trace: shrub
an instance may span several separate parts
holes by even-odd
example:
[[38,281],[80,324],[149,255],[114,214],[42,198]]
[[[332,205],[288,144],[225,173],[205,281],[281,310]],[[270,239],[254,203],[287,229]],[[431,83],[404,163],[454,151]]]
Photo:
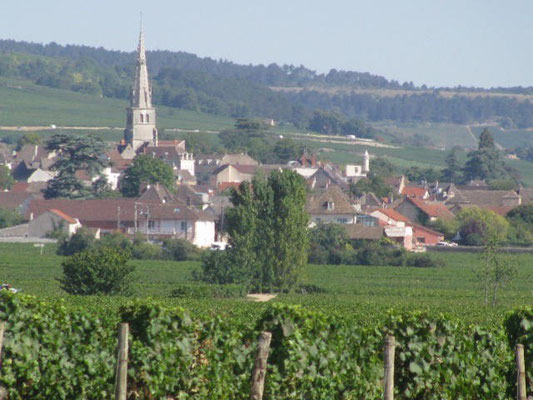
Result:
[[18,212],[7,209],[0,208],[0,228],[4,228],[20,224],[23,220],[22,216],[18,213]]
[[103,294],[107,295],[124,294],[128,294],[130,290],[131,275],[135,267],[128,265],[130,253],[123,250],[103,247],[103,248],[87,250],[75,254],[62,263],[63,271],[63,277],[59,280],[61,284],[61,288],[70,294],[79,295],[88,295]]
[[199,260],[201,257],[202,251],[197,247],[191,243],[186,240],[182,239],[164,239],[162,243],[162,249],[161,253],[163,258],[166,259],[178,261],[195,260]]
[[69,238],[65,237],[59,241],[59,245],[57,250],[57,254],[60,255],[71,256],[77,253],[94,247],[96,239],[93,233],[89,229],[82,227],[74,234]]
[[443,260],[435,257],[429,254],[410,254],[407,258],[407,265],[420,268],[435,267],[443,266],[444,264]]
[[101,247],[107,247],[125,250],[126,251],[131,252],[132,248],[132,242],[125,234],[118,232],[114,232],[109,234],[104,235],[101,239],[95,242],[96,246]]

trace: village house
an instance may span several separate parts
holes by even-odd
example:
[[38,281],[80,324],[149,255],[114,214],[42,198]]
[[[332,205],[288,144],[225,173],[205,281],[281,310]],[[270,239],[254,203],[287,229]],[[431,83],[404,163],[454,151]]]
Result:
[[123,199],[79,200],[53,199],[49,200],[35,200],[31,201],[25,216],[30,222],[52,209],[58,210],[72,218],[78,219],[82,226],[100,230],[102,234],[119,231],[129,234],[141,233],[152,239],[160,239],[164,237],[180,238],[185,239],[198,246],[209,247],[215,240],[215,226],[213,217],[199,210],[195,210],[182,203],[175,201],[162,203],[158,201],[145,198],[143,202],[138,199]]
[[61,231],[69,237],[73,235],[81,227],[81,223],[76,219],[69,216],[60,210],[52,209],[43,213],[28,222],[28,231],[27,236],[35,238],[43,238],[54,231]]
[[511,210],[522,204],[522,198],[519,194],[512,190],[486,190],[470,187],[466,188],[460,187],[455,190],[452,197],[445,202],[452,212],[457,213],[462,209],[474,206],[493,211],[501,215],[505,215]]
[[337,186],[331,186],[326,190],[317,194],[313,194],[308,196],[306,204],[306,210],[311,217],[312,225],[322,223],[355,224],[357,219],[357,212],[356,210],[342,190],[342,189]]
[[435,221],[438,219],[448,220],[454,218],[454,214],[441,202],[436,202],[426,201],[417,197],[406,197],[400,204],[395,207],[395,210],[415,223],[419,222],[422,223]]

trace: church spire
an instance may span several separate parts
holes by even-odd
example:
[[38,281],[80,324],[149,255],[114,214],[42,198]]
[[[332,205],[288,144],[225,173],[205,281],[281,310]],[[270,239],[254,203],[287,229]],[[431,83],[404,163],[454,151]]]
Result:
[[151,88],[149,83],[148,74],[146,63],[146,58],[144,40],[144,31],[142,25],[142,19],[141,21],[141,27],[140,31],[138,49],[136,70],[134,87],[132,89],[132,93],[131,106],[137,108],[152,108],[151,97]]

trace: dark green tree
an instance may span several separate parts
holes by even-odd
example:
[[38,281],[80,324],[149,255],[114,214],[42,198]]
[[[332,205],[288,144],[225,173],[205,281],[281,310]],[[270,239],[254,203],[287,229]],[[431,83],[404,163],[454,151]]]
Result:
[[276,145],[274,146],[273,153],[281,163],[287,163],[288,161],[295,160],[299,159],[304,151],[304,146],[295,142],[295,141],[289,138],[284,138],[277,141]]
[[462,167],[460,165],[457,156],[457,149],[453,147],[448,154],[445,160],[446,168],[442,170],[442,179],[446,182],[456,183],[460,179],[460,175]]
[[308,237],[307,232],[308,216],[304,209],[306,198],[305,182],[302,177],[292,171],[275,171],[266,180],[254,179],[252,183],[243,182],[238,189],[232,193],[231,200],[234,207],[226,212],[226,227],[230,240],[230,247],[225,252],[211,252],[204,261],[200,279],[213,283],[234,283],[243,284],[252,290],[267,291],[290,289],[297,284],[307,260]]
[[393,188],[385,183],[381,177],[377,175],[371,174],[368,178],[364,178],[359,180],[356,184],[350,184],[350,193],[354,196],[359,197],[367,193],[373,193],[379,197],[387,197],[393,192]]
[[12,210],[1,208],[0,209],[0,229],[20,224],[20,222],[21,224],[23,219],[21,215],[17,212]]
[[105,149],[105,145],[103,142],[91,137],[67,134],[56,134],[49,139],[47,143],[47,149],[51,151],[56,151],[59,156],[52,169],[58,172],[56,177],[49,182],[49,186],[44,192],[45,198],[65,197],[66,198],[81,198],[93,195],[90,187],[85,187],[80,180],[76,178],[75,174],[77,170],[82,170],[86,172],[92,177],[101,174],[103,168],[107,166],[107,162],[103,156]]
[[508,177],[509,173],[506,169],[500,153],[497,149],[493,138],[490,132],[486,129],[484,129],[480,136],[478,149],[470,152],[467,155],[468,159],[463,169],[463,181],[466,182],[472,180],[499,179]]
[[95,295],[99,294],[108,295],[128,294],[131,292],[130,285],[132,281],[132,274],[134,267],[128,264],[130,257],[130,253],[124,250],[106,247],[96,249],[88,250],[77,253],[62,263],[63,271],[63,276],[59,279],[62,289],[70,294],[77,295]]
[[120,182],[120,190],[125,197],[135,197],[139,196],[139,191],[141,183],[161,183],[169,189],[172,190],[174,186],[174,177],[172,169],[170,166],[160,159],[151,157],[147,155],[141,155],[136,157],[130,166],[126,170],[123,177]]

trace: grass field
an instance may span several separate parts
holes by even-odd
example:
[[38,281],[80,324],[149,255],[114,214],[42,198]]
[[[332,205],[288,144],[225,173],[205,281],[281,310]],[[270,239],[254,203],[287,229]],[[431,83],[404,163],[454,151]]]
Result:
[[[479,263],[479,255],[460,253],[447,253],[437,255],[445,260],[446,266],[438,268],[389,267],[310,265],[305,270],[305,282],[326,289],[326,294],[281,294],[274,301],[304,305],[328,313],[339,313],[365,323],[383,319],[391,308],[407,310],[420,309],[453,314],[471,322],[498,324],[508,310],[521,305],[531,305],[533,297],[533,255],[518,255],[519,270],[515,281],[501,292],[501,300],[497,308],[485,308],[482,303],[481,293],[474,270]],[[0,282],[8,282],[27,293],[51,300],[65,297],[67,303],[81,306],[99,304],[116,307],[129,300],[128,298],[88,297],[67,296],[60,288],[57,280],[61,275],[61,265],[62,257],[55,255],[55,245],[46,245],[43,256],[39,256],[39,249],[27,244],[0,244]],[[223,310],[227,312],[256,314],[264,309],[265,304],[252,303],[243,299],[221,300],[181,300],[168,298],[171,292],[179,283],[190,282],[192,269],[199,268],[199,262],[144,261],[135,260],[136,278],[135,291],[137,297],[150,297],[203,312],[217,312]]]
[[[63,90],[48,88],[23,81],[19,82],[0,80],[0,126],[48,126],[52,124],[59,126],[116,127],[123,129],[125,122],[125,109],[129,104],[125,101],[82,94]],[[234,125],[233,119],[197,112],[158,106],[158,126],[161,130],[175,128],[191,130],[218,130]]]

